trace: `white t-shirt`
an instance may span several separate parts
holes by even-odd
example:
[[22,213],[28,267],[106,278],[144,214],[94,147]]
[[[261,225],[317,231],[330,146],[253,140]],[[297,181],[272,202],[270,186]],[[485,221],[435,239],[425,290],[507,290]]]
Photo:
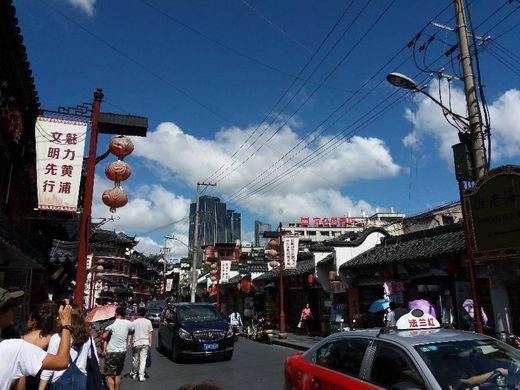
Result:
[[[73,362],[77,356],[76,365],[80,371],[86,374],[86,369],[87,359],[90,355],[90,350],[91,338],[88,341],[84,343],[79,352],[79,357],[77,351],[71,347],[70,356]],[[43,370],[41,374],[41,379],[47,380],[53,383],[57,381],[63,374],[66,370],[57,371],[47,370]],[[61,338],[59,334],[55,334],[50,338],[48,349],[47,348],[48,353],[55,355],[57,354]],[[99,360],[97,354],[95,347],[94,348],[95,358]]]
[[134,331],[134,327],[132,323],[128,320],[124,319],[116,319],[113,324],[109,325],[104,329],[111,332],[110,338],[107,349],[107,352],[126,352],[127,348],[127,341],[128,335]]
[[135,330],[133,337],[133,347],[145,345],[150,345],[148,336],[149,332],[153,332],[153,327],[151,321],[145,318],[141,317],[132,322]]
[[240,314],[237,312],[235,312],[230,315],[230,324],[233,325],[242,325],[242,322]]
[[389,322],[390,322],[389,326],[396,326],[396,315],[395,311],[392,310],[388,312],[387,315],[386,321]]
[[42,349],[21,339],[10,339],[0,342],[0,390],[8,390],[15,379],[26,376],[36,376],[42,366],[43,361],[48,354]]

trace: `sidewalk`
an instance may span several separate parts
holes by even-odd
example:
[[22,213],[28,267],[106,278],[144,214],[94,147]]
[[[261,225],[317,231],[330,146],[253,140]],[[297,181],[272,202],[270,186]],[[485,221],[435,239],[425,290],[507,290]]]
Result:
[[284,346],[303,351],[305,351],[315,344],[319,341],[324,338],[320,336],[308,336],[300,334],[290,333],[286,333],[288,337],[283,339],[279,338],[279,332],[275,330],[275,335],[271,342],[274,344]]

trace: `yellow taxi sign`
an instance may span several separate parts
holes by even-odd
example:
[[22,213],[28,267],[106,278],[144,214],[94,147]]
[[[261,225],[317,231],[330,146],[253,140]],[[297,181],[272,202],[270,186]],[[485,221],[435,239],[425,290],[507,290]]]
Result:
[[440,324],[435,317],[418,309],[412,309],[409,313],[404,315],[399,318],[396,324],[397,330],[412,330],[433,329],[440,328]]

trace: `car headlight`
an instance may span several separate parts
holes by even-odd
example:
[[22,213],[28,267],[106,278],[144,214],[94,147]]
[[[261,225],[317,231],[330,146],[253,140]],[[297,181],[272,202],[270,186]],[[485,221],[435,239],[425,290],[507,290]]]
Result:
[[180,338],[185,339],[183,340],[191,341],[192,339],[192,337],[190,333],[185,330],[181,328],[180,328],[178,333]]
[[226,337],[230,337],[234,336],[233,326],[231,325],[229,325],[229,328],[226,334]]

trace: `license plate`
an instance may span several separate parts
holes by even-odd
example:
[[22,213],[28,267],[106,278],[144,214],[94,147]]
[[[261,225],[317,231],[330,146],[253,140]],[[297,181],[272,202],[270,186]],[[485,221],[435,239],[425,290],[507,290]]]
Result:
[[218,343],[212,343],[210,344],[203,344],[203,349],[206,351],[210,350],[214,350],[218,349],[219,346]]

